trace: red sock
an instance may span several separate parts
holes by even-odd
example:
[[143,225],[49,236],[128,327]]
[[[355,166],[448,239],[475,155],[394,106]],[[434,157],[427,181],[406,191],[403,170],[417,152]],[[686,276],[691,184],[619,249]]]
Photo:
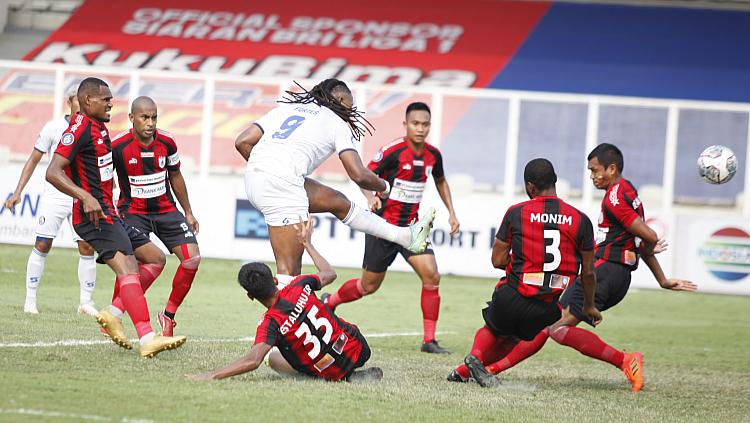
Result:
[[139,338],[153,331],[150,324],[148,308],[141,285],[139,274],[126,274],[117,278],[117,283],[119,286],[120,297],[124,305],[124,308],[127,312],[132,320]]
[[539,351],[546,342],[549,336],[549,333],[547,327],[537,334],[537,335],[532,341],[522,341],[515,345],[511,351],[504,357],[498,361],[494,362],[487,366],[488,371],[493,374],[498,374],[510,368]]
[[[503,347],[506,342],[506,338],[499,337],[492,332],[487,326],[484,326],[476,332],[473,345],[470,353],[476,357],[484,364],[490,363],[499,359],[500,355],[506,351]],[[455,369],[462,378],[467,379],[471,376],[465,364],[461,364]]]
[[620,368],[624,358],[624,353],[610,346],[604,342],[595,334],[584,329],[570,326],[562,326],[549,334],[559,344],[568,346],[577,350],[583,354],[609,363]]
[[438,319],[440,304],[440,297],[437,285],[423,285],[421,293],[421,306],[423,317],[424,332],[423,337],[423,341],[426,343],[433,341],[435,339],[436,325]]
[[185,260],[179,265],[177,270],[173,279],[172,290],[169,299],[165,308],[165,311],[174,315],[186,296],[190,289],[193,281],[198,270],[198,265],[200,262],[200,256],[195,256]]
[[[139,264],[139,269],[140,283],[144,294],[163,270],[164,266],[157,264]],[[116,283],[111,304],[120,310],[125,311],[124,305],[119,295],[119,284]]]
[[343,303],[355,301],[361,298],[366,294],[361,284],[361,281],[358,277],[347,281],[333,294],[329,297],[327,303],[330,307],[334,308]]

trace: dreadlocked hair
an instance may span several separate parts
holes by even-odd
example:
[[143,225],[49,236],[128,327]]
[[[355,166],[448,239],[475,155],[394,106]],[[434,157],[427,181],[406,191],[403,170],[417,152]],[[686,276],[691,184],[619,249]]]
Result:
[[335,98],[335,94],[339,92],[344,92],[351,95],[351,91],[345,83],[337,79],[330,78],[325,80],[314,86],[311,90],[307,90],[294,80],[294,84],[302,90],[302,92],[286,91],[286,95],[278,102],[289,104],[308,104],[313,103],[323,107],[327,107],[343,120],[349,124],[353,138],[359,141],[364,137],[365,131],[371,135],[374,127],[355,106],[348,108]]

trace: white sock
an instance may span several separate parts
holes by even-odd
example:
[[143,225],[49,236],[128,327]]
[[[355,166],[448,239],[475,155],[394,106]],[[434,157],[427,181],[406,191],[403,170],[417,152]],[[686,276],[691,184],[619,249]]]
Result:
[[27,262],[26,285],[26,304],[31,303],[36,304],[37,291],[44,268],[47,254],[40,252],[34,248],[31,253]]
[[399,227],[389,223],[379,216],[367,210],[361,208],[352,202],[348,215],[341,221],[346,225],[358,231],[366,233],[398,244],[408,249],[411,242],[411,230],[407,227]]
[[110,304],[108,307],[110,314],[111,314],[116,317],[120,318],[124,315],[124,311]]
[[155,335],[153,331],[152,331],[141,337],[140,337],[139,341],[140,345],[143,345],[151,341],[155,338]]
[[277,280],[277,289],[280,290],[286,287],[295,277],[293,276],[282,274],[276,274],[275,276]]
[[87,304],[93,302],[92,296],[96,281],[96,264],[94,256],[86,256],[80,255],[79,258],[78,271],[78,275],[80,287],[80,304]]

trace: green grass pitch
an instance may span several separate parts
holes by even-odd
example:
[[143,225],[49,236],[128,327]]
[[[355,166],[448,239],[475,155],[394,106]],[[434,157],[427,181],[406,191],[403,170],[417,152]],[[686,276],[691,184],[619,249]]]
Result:
[[[185,380],[183,374],[206,371],[225,364],[247,351],[263,306],[248,302],[235,280],[239,262],[204,259],[192,290],[178,314],[176,333],[189,336],[187,344],[179,350],[166,352],[149,361],[135,353],[104,342],[93,318],[75,315],[78,300],[77,255],[74,250],[52,249],[38,294],[39,316],[23,314],[25,265],[30,248],[0,244],[0,421],[109,421],[113,422],[258,421],[550,421],[595,422],[750,421],[750,298],[654,291],[632,291],[618,307],[605,313],[605,322],[595,331],[614,347],[644,352],[646,384],[642,393],[631,394],[628,382],[619,370],[549,341],[540,353],[502,375],[503,389],[485,390],[474,384],[447,383],[445,376],[468,352],[476,329],[482,324],[480,310],[491,295],[494,280],[444,276],[441,285],[442,304],[437,339],[454,353],[447,356],[432,356],[418,352],[421,340],[420,284],[414,274],[390,272],[380,292],[356,303],[340,306],[339,315],[359,325],[365,334],[379,334],[368,339],[374,354],[368,364],[382,367],[386,377],[379,383],[357,385],[281,378],[265,365],[253,373],[222,381],[194,382]],[[147,294],[152,317],[165,304],[177,260],[172,256],[165,271]],[[113,275],[106,266],[98,266],[97,306],[104,306],[111,294]],[[360,272],[356,269],[338,269],[339,277],[329,291]],[[131,323],[125,322],[129,335],[135,336]]]

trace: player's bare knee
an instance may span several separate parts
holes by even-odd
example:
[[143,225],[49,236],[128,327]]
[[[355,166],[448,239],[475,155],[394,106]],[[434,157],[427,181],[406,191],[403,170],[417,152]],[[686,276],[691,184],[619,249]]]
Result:
[[422,278],[422,284],[425,289],[430,289],[434,290],[438,289],[440,283],[441,275],[437,272],[435,272],[430,274],[426,275]]
[[39,252],[44,254],[49,253],[50,250],[52,245],[52,239],[50,238],[42,238],[38,237],[35,242],[35,244],[34,248]]
[[93,256],[95,252],[95,250],[89,244],[82,241],[78,241],[78,250],[80,255],[83,256]]
[[193,270],[198,269],[201,260],[201,256],[199,255],[195,255],[182,261],[181,264],[185,269],[189,269]]

